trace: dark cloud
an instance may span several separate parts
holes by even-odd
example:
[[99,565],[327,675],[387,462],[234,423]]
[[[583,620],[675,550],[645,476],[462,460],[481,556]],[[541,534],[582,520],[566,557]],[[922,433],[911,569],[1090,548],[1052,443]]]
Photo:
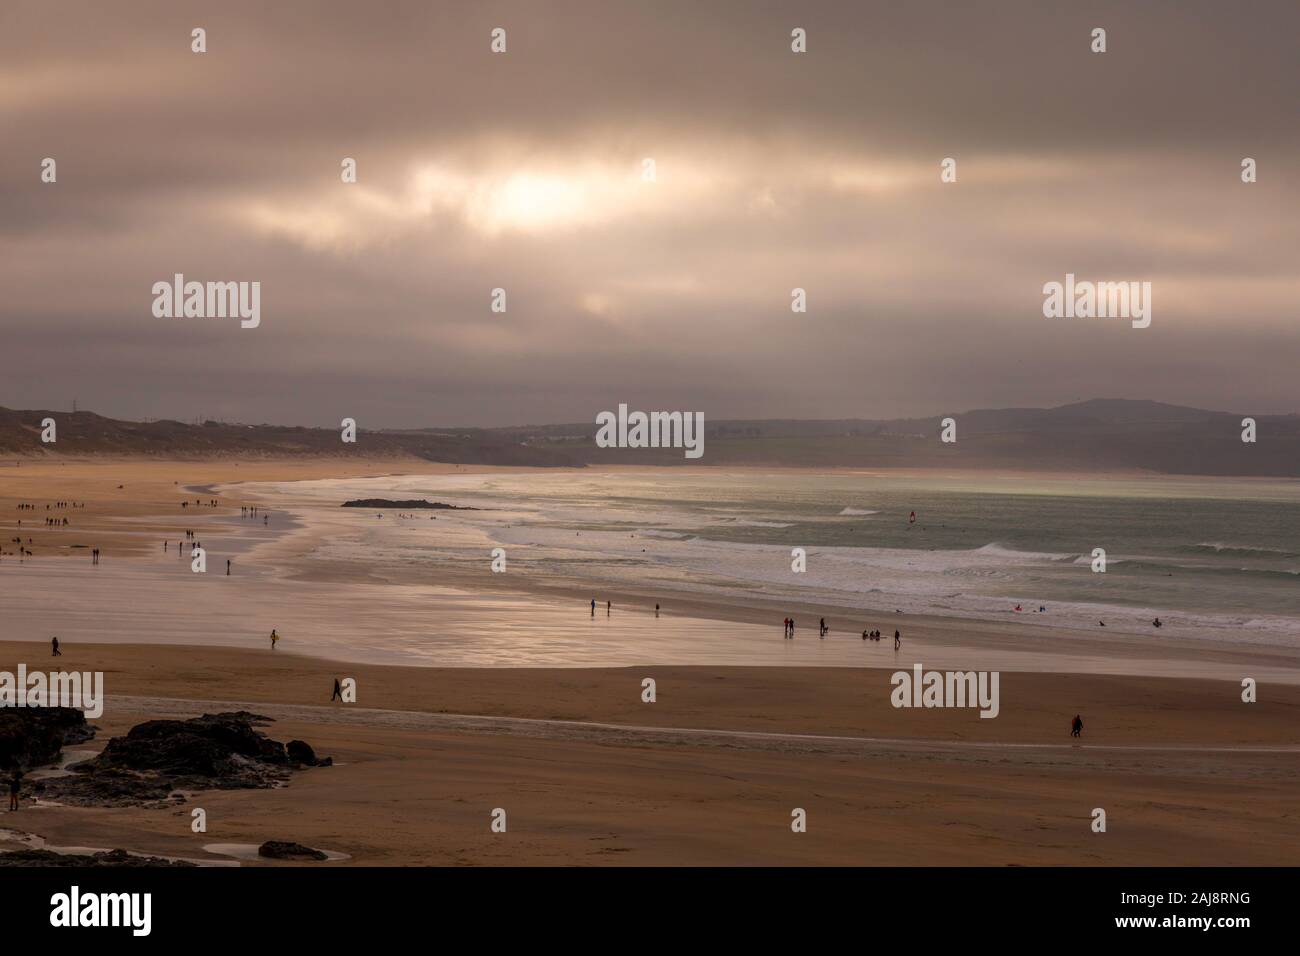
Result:
[[[710,417],[882,416],[1124,395],[1257,412],[1297,410],[1297,80],[1295,3],[763,3],[590,3],[7,4],[0,12],[0,329],[0,405],[65,407],[72,399],[108,414],[330,424],[346,413],[388,426],[582,420],[619,403],[702,410]],[[1065,276],[1154,283],[1153,327],[1041,317],[1041,285]],[[190,278],[262,282],[263,324],[153,318],[150,286],[178,271]],[[509,54],[488,53],[488,31],[508,29]],[[809,54],[789,53],[791,27],[808,29]],[[1241,157],[1259,160],[1260,183],[1240,183]],[[360,183],[339,183],[342,157],[358,159]],[[1109,53],[1089,53],[1089,30],[1107,28]],[[959,182],[939,184],[938,162],[955,156]],[[790,313],[790,289],[808,289],[809,314]],[[189,31],[207,28],[209,53],[189,53]],[[490,289],[507,288],[509,312],[488,312]],[[58,184],[38,181],[42,157],[58,159]],[[642,158],[656,159],[658,183],[639,181]]]

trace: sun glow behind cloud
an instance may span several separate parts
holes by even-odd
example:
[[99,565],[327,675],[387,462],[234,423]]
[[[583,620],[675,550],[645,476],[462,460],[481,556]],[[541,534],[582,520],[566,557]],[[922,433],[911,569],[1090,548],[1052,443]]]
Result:
[[890,166],[833,159],[818,161],[729,144],[707,156],[677,155],[656,161],[657,178],[643,180],[641,161],[631,157],[617,161],[578,154],[532,165],[486,165],[471,160],[419,163],[401,181],[386,184],[370,181],[287,197],[279,194],[241,202],[234,210],[235,218],[259,233],[284,236],[312,249],[338,251],[363,247],[431,221],[454,221],[487,240],[512,235],[541,236],[612,227],[634,218],[644,222],[669,218],[679,221],[738,215],[774,216],[787,212],[793,197],[849,192],[896,193],[919,185]]

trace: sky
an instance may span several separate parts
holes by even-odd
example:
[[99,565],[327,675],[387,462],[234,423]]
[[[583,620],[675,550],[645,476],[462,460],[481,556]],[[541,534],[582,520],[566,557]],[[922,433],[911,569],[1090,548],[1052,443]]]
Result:
[[[0,406],[91,410],[116,417],[335,425],[347,415],[366,428],[580,422],[617,407],[702,412],[706,418],[892,418],[1007,406],[1049,406],[1099,397],[1145,398],[1245,413],[1300,412],[1300,122],[1300,5],[1293,2],[831,2],[552,0],[517,2],[4,2],[0,26]],[[1151,326],[1122,319],[1045,317],[1043,286],[1073,273],[1081,280],[1151,282]],[[260,282],[261,320],[155,316],[153,284],[186,280]],[[1242,183],[1243,158],[1257,161],[1257,182]],[[955,159],[956,182],[940,181],[943,159]],[[807,312],[791,311],[793,289],[805,289]],[[356,183],[342,182],[343,159],[356,160]],[[206,30],[206,53],[192,52],[194,28]],[[806,30],[806,53],[791,51],[794,29]],[[1106,52],[1091,51],[1096,27],[1106,29]],[[505,29],[505,53],[491,50],[493,29]],[[56,182],[41,181],[44,159],[55,159]],[[493,312],[493,289],[505,289],[505,312]]]

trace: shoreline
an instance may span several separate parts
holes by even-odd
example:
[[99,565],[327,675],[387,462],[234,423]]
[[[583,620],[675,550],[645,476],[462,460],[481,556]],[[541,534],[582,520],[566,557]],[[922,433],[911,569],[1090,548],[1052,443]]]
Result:
[[[1106,671],[1201,677],[1252,672],[1300,684],[1300,648],[1179,636],[1171,625],[1159,635],[1043,624],[1025,618],[991,621],[983,618],[864,610],[802,600],[780,602],[763,594],[718,595],[622,586],[600,587],[597,600],[616,605],[608,635],[590,627],[604,616],[586,614],[594,587],[517,572],[501,575],[445,564],[433,569],[307,558],[314,546],[339,528],[357,527],[338,517],[318,526],[287,502],[271,502],[270,522],[239,520],[239,504],[268,503],[244,483],[353,474],[391,475],[397,463],[315,462],[236,462],[191,473],[192,465],[119,462],[61,480],[99,492],[100,500],[62,514],[96,519],[95,531],[130,543],[104,548],[114,564],[85,577],[79,562],[49,562],[42,552],[16,570],[9,555],[1,559],[0,574],[19,571],[42,605],[37,609],[18,608],[15,633],[46,630],[40,622],[61,612],[55,593],[99,588],[106,601],[136,586],[173,607],[162,619],[184,622],[193,633],[207,633],[214,647],[253,643],[246,624],[231,620],[231,601],[248,603],[248,618],[264,620],[266,634],[281,616],[273,584],[310,586],[306,593],[335,611],[322,623],[303,615],[294,621],[295,640],[283,645],[291,653],[313,650],[301,638],[335,629],[331,649],[319,651],[337,659],[394,659],[403,632],[424,642],[407,662],[437,666],[440,655],[457,666],[545,663],[549,666],[615,665],[645,660],[656,645],[664,643],[659,664],[680,653],[680,663],[807,665],[824,659],[828,666],[884,666],[881,653],[890,642],[861,642],[862,630],[902,631],[905,653],[938,655],[932,663],[1042,671]],[[181,562],[161,552],[160,540],[174,534],[172,552],[179,546],[179,527],[196,527],[220,576],[225,557],[233,560],[236,577],[216,584],[235,586],[235,593],[219,599],[184,579]],[[565,637],[568,644],[547,659],[512,659],[487,625],[471,621],[474,603],[504,614],[502,626]],[[430,629],[477,626],[492,650],[451,649],[410,630],[424,619]],[[374,587],[391,586],[396,609],[377,608],[373,621],[359,615],[334,591],[349,588],[357,603],[374,600]],[[141,616],[119,627],[121,641],[152,631],[169,643],[196,643]],[[101,621],[88,610],[61,625],[75,639],[92,640]],[[178,507],[198,485],[209,486],[223,506],[215,509]],[[346,618],[358,632],[394,627],[394,640],[356,643],[343,632]],[[795,641],[782,651],[775,624],[788,615],[800,623]],[[456,598],[450,617],[426,617],[421,601]],[[458,465],[431,465],[417,471],[441,475],[471,473]],[[826,642],[817,641],[815,623],[825,616],[832,630]],[[223,629],[202,622],[204,607],[229,624]],[[0,482],[0,508],[14,499],[12,483]],[[157,505],[170,498],[178,516],[158,515]],[[649,625],[655,602],[663,605],[663,620]],[[744,640],[733,653],[725,650],[731,638]],[[47,539],[71,534],[67,528],[46,535]]]

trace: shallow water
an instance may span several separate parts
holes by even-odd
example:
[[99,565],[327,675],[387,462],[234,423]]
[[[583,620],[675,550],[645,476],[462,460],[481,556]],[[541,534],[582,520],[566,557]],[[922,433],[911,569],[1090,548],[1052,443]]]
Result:
[[[511,568],[558,578],[578,586],[623,585],[743,599],[747,595],[836,606],[996,620],[1030,617],[1036,625],[1092,628],[1104,619],[1108,627],[1148,634],[1157,615],[1184,636],[1300,647],[1300,482],[1162,479],[903,478],[899,476],[672,472],[653,472],[413,476],[246,485],[244,490],[294,505],[309,524],[328,523],[336,532],[314,553],[316,558],[424,568],[435,578],[439,567],[486,568],[493,548],[505,548]],[[425,498],[483,510],[416,512],[410,516],[337,508],[343,500],[362,497]],[[807,551],[807,572],[791,572],[792,548]],[[1095,548],[1106,551],[1106,573],[1092,572]]]

